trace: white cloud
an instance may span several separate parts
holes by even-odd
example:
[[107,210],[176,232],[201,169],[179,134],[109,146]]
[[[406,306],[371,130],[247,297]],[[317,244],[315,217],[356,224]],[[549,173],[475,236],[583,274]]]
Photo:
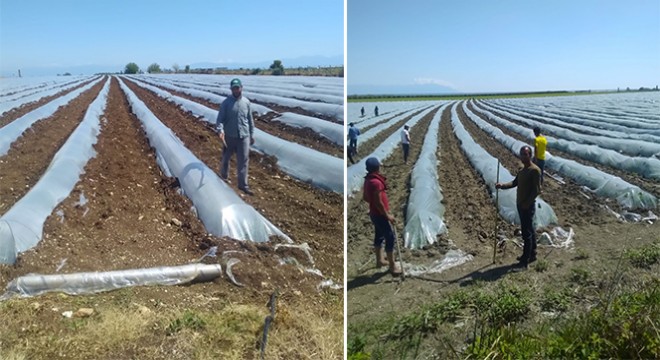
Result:
[[432,84],[447,87],[453,88],[455,87],[451,82],[444,80],[440,79],[428,78],[414,78],[413,82],[418,85],[423,85]]

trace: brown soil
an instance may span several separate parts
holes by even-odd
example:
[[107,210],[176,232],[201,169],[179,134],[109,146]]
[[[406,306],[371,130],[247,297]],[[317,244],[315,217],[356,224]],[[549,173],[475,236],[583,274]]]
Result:
[[[561,226],[571,226],[575,232],[575,249],[568,250],[539,245],[538,257],[549,264],[549,270],[543,273],[529,270],[521,275],[509,274],[522,250],[509,241],[505,247],[497,249],[497,259],[493,265],[493,245],[496,233],[509,239],[519,240],[518,227],[504,221],[497,213],[495,203],[481,177],[473,169],[460,147],[451,125],[450,106],[443,111],[439,130],[438,169],[439,182],[444,198],[445,212],[444,217],[449,231],[433,245],[421,250],[401,249],[404,262],[416,265],[427,265],[442,258],[447,249],[454,246],[473,255],[473,260],[438,274],[416,277],[394,278],[387,273],[385,268],[376,268],[372,251],[373,227],[367,215],[368,207],[361,199],[362,193],[349,194],[347,208],[347,296],[348,342],[365,331],[418,311],[422,306],[431,304],[463,287],[473,285],[474,281],[495,282],[503,277],[519,278],[526,277],[528,282],[553,284],[564,280],[575,266],[586,264],[595,275],[615,268],[622,250],[651,242],[660,231],[660,224],[621,223],[601,209],[600,205],[608,203],[611,208],[613,203],[600,199],[588,200],[577,193],[581,188],[569,181],[565,186],[546,178],[542,196],[556,211]],[[411,146],[411,163],[402,166],[402,152],[396,151],[384,161],[381,170],[388,179],[387,195],[397,220],[396,227],[399,241],[402,241],[404,211],[409,191],[408,180],[422,144],[416,143]],[[475,140],[514,174],[521,165],[513,155],[470,122],[459,108],[459,117]],[[415,138],[421,139],[427,128],[423,120],[410,130]],[[381,340],[370,338],[364,352],[377,352]],[[466,336],[464,328],[453,332],[462,336],[453,338],[461,347]],[[575,250],[581,251],[584,256],[576,257]],[[545,229],[536,229],[538,235]],[[382,336],[389,330],[384,327]]]
[[[277,287],[286,299],[293,293],[302,294],[300,300],[317,302],[324,307],[324,296],[316,289],[322,278],[304,272],[292,265],[279,265],[278,258],[282,256],[294,256],[302,265],[309,266],[306,256],[297,251],[274,251],[275,243],[257,244],[208,235],[200,221],[192,212],[190,200],[178,194],[176,179],[166,177],[161,171],[139,121],[132,113],[129,105],[115,78],[113,78],[98,140],[95,146],[96,156],[88,162],[80,179],[72,193],[59,205],[45,223],[42,241],[34,248],[20,254],[15,266],[0,265],[0,287],[4,287],[13,278],[30,273],[52,273],[66,258],[62,273],[124,269],[186,264],[200,258],[209,246],[219,245],[219,252],[238,250],[232,255],[242,261],[233,267],[234,276],[246,287],[238,288],[224,276],[212,283],[162,289],[136,289],[135,295],[143,304],[155,298],[168,303],[183,303],[200,293],[213,293],[233,302],[261,304]],[[252,152],[250,156],[249,180],[255,195],[241,197],[292,238],[296,244],[308,242],[316,267],[327,277],[341,284],[343,277],[343,196],[314,188],[281,172],[274,159]],[[99,93],[102,83],[60,109],[53,116],[38,123],[13,145],[8,155],[0,158],[0,172],[3,176],[0,189],[5,211],[40,178],[54,154],[81,120],[87,107]],[[147,91],[127,82],[129,86],[154,114],[170,128],[196,156],[217,172],[219,168],[220,142],[216,134],[203,123],[175,106]],[[219,256],[209,261],[224,263],[223,259]],[[80,205],[81,196],[87,199],[86,204]],[[230,172],[230,178],[235,179],[235,172]],[[229,185],[236,190],[235,180]],[[56,215],[61,210],[63,217]]]

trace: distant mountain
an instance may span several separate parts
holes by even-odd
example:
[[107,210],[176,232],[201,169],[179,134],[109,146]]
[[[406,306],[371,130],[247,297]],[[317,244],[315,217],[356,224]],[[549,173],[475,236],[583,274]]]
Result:
[[[269,68],[274,60],[281,60],[284,68],[303,67],[313,67],[320,66],[324,67],[331,66],[343,66],[343,55],[327,57],[325,56],[309,56],[294,58],[290,58],[274,59],[266,61],[249,63],[245,62],[218,63],[214,62],[202,62],[189,64],[191,68],[226,68],[230,69],[247,68]],[[183,68],[186,65],[182,65]]]
[[351,85],[349,82],[347,90],[347,95],[420,95],[443,94],[448,94],[457,93],[457,90],[449,87],[433,84],[419,84],[397,85]]

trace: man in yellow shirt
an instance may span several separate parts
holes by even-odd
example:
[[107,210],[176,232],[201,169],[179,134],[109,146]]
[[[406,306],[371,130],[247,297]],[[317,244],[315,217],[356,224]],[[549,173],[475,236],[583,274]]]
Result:
[[545,164],[545,155],[547,143],[547,139],[541,135],[541,131],[539,127],[535,127],[533,130],[535,135],[534,148],[534,154],[533,161],[538,167],[541,171],[540,183],[543,185],[544,170]]

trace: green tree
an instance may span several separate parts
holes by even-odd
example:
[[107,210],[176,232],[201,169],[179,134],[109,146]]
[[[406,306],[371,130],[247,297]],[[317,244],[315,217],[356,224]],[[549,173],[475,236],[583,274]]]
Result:
[[270,65],[270,69],[272,70],[272,75],[284,75],[284,67],[281,60],[274,60],[273,64]]
[[147,70],[148,73],[160,73],[161,71],[160,66],[156,63],[150,64]]
[[178,73],[180,69],[179,65],[176,63],[172,65],[173,71],[176,73]]
[[130,62],[132,63],[127,64],[124,71],[124,74],[136,74],[138,73],[140,69],[138,65],[134,63]]
[[185,73],[189,73],[190,71],[190,65],[186,65],[185,68]]

